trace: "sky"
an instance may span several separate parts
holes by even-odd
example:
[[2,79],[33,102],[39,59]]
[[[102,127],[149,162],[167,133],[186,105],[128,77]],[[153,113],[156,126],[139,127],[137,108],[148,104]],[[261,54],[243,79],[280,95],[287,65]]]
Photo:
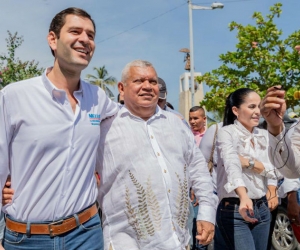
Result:
[[[93,68],[105,65],[109,75],[113,76],[120,80],[122,70],[127,63],[136,59],[148,60],[153,64],[159,76],[166,81],[168,92],[168,100],[177,110],[179,99],[179,76],[185,72],[184,53],[178,51],[183,48],[189,48],[189,22],[187,0],[153,0],[149,1],[137,0],[63,0],[17,0],[0,0],[0,54],[7,53],[5,38],[8,37],[7,30],[13,33],[18,32],[18,35],[23,36],[24,42],[16,52],[16,56],[23,61],[33,59],[39,62],[39,66],[45,68],[53,65],[53,59],[46,40],[50,23],[55,14],[68,7],[78,7],[87,11],[92,17],[96,24],[96,50],[92,60],[89,65],[82,73],[82,79],[86,78],[86,74],[95,74]],[[204,73],[220,67],[219,55],[228,51],[235,51],[236,39],[236,31],[229,32],[228,24],[233,21],[245,25],[254,23],[252,16],[255,11],[261,12],[265,15],[269,13],[269,7],[279,1],[267,0],[223,0],[224,8],[211,11],[205,10],[193,10],[194,56],[195,71]],[[283,30],[283,37],[287,37],[291,33],[300,28],[300,0],[295,0],[283,1],[282,14],[280,18],[275,20],[278,27]],[[213,1],[203,0],[193,0],[193,5],[210,6]],[[112,91],[117,94],[117,87]]]

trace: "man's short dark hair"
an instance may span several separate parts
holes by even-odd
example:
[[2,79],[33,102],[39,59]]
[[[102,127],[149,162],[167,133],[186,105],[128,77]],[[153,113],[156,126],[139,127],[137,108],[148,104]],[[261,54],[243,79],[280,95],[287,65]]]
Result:
[[[65,23],[67,14],[68,15],[74,15],[87,18],[92,22],[95,31],[96,33],[96,28],[94,20],[91,17],[87,12],[82,9],[74,7],[70,7],[62,11],[55,15],[55,17],[53,18],[49,28],[49,32],[53,31],[59,40],[61,30]],[[51,48],[52,55],[54,56],[54,52]]]
[[196,106],[192,107],[189,111],[190,112],[195,112],[199,110],[201,110],[203,114],[204,117],[206,115],[205,112],[204,108],[200,106]]

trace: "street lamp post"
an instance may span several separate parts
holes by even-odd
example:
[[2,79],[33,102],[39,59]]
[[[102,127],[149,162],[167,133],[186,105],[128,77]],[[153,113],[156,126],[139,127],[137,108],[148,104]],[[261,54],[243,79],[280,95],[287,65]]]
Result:
[[195,106],[194,97],[195,92],[194,73],[194,58],[193,39],[193,28],[192,15],[192,11],[193,9],[204,10],[209,10],[220,9],[224,7],[225,6],[221,3],[217,3],[217,2],[212,4],[211,7],[201,6],[197,5],[193,5],[191,0],[188,0],[189,16],[189,25],[190,45],[190,67],[191,87],[191,103],[192,107]]

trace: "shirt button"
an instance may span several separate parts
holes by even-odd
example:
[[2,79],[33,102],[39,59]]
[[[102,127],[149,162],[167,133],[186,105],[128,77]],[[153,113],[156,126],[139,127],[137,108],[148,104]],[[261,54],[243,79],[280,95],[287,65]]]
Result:
[[151,139],[153,139],[153,136],[151,134]]
[[169,194],[170,193],[170,189],[168,189]]
[[157,155],[160,156],[160,155],[157,151]]
[[168,173],[167,172],[164,168],[164,173]]

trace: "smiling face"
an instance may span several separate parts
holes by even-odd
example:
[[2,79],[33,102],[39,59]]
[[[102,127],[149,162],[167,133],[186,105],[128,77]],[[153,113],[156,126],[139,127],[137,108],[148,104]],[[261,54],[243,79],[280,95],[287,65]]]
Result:
[[157,75],[155,69],[152,67],[146,67],[132,66],[129,70],[125,81],[119,83],[118,87],[120,92],[124,94],[124,101],[126,106],[131,113],[143,119],[147,119],[152,116],[155,112],[159,94],[159,91]]
[[63,69],[74,71],[80,71],[87,67],[93,55],[95,49],[95,45],[94,41],[95,33],[94,26],[91,20],[85,17],[70,14],[65,17],[65,23],[61,29],[59,39],[52,30],[48,35],[48,41],[49,45],[54,52],[56,61]]
[[250,92],[246,97],[245,95],[244,101],[240,106],[238,109],[236,106],[232,107],[232,112],[236,115],[238,120],[248,131],[252,132],[253,128],[257,126],[258,126],[259,122],[260,114],[260,109],[259,107],[261,100],[260,96],[256,93],[254,92]]

